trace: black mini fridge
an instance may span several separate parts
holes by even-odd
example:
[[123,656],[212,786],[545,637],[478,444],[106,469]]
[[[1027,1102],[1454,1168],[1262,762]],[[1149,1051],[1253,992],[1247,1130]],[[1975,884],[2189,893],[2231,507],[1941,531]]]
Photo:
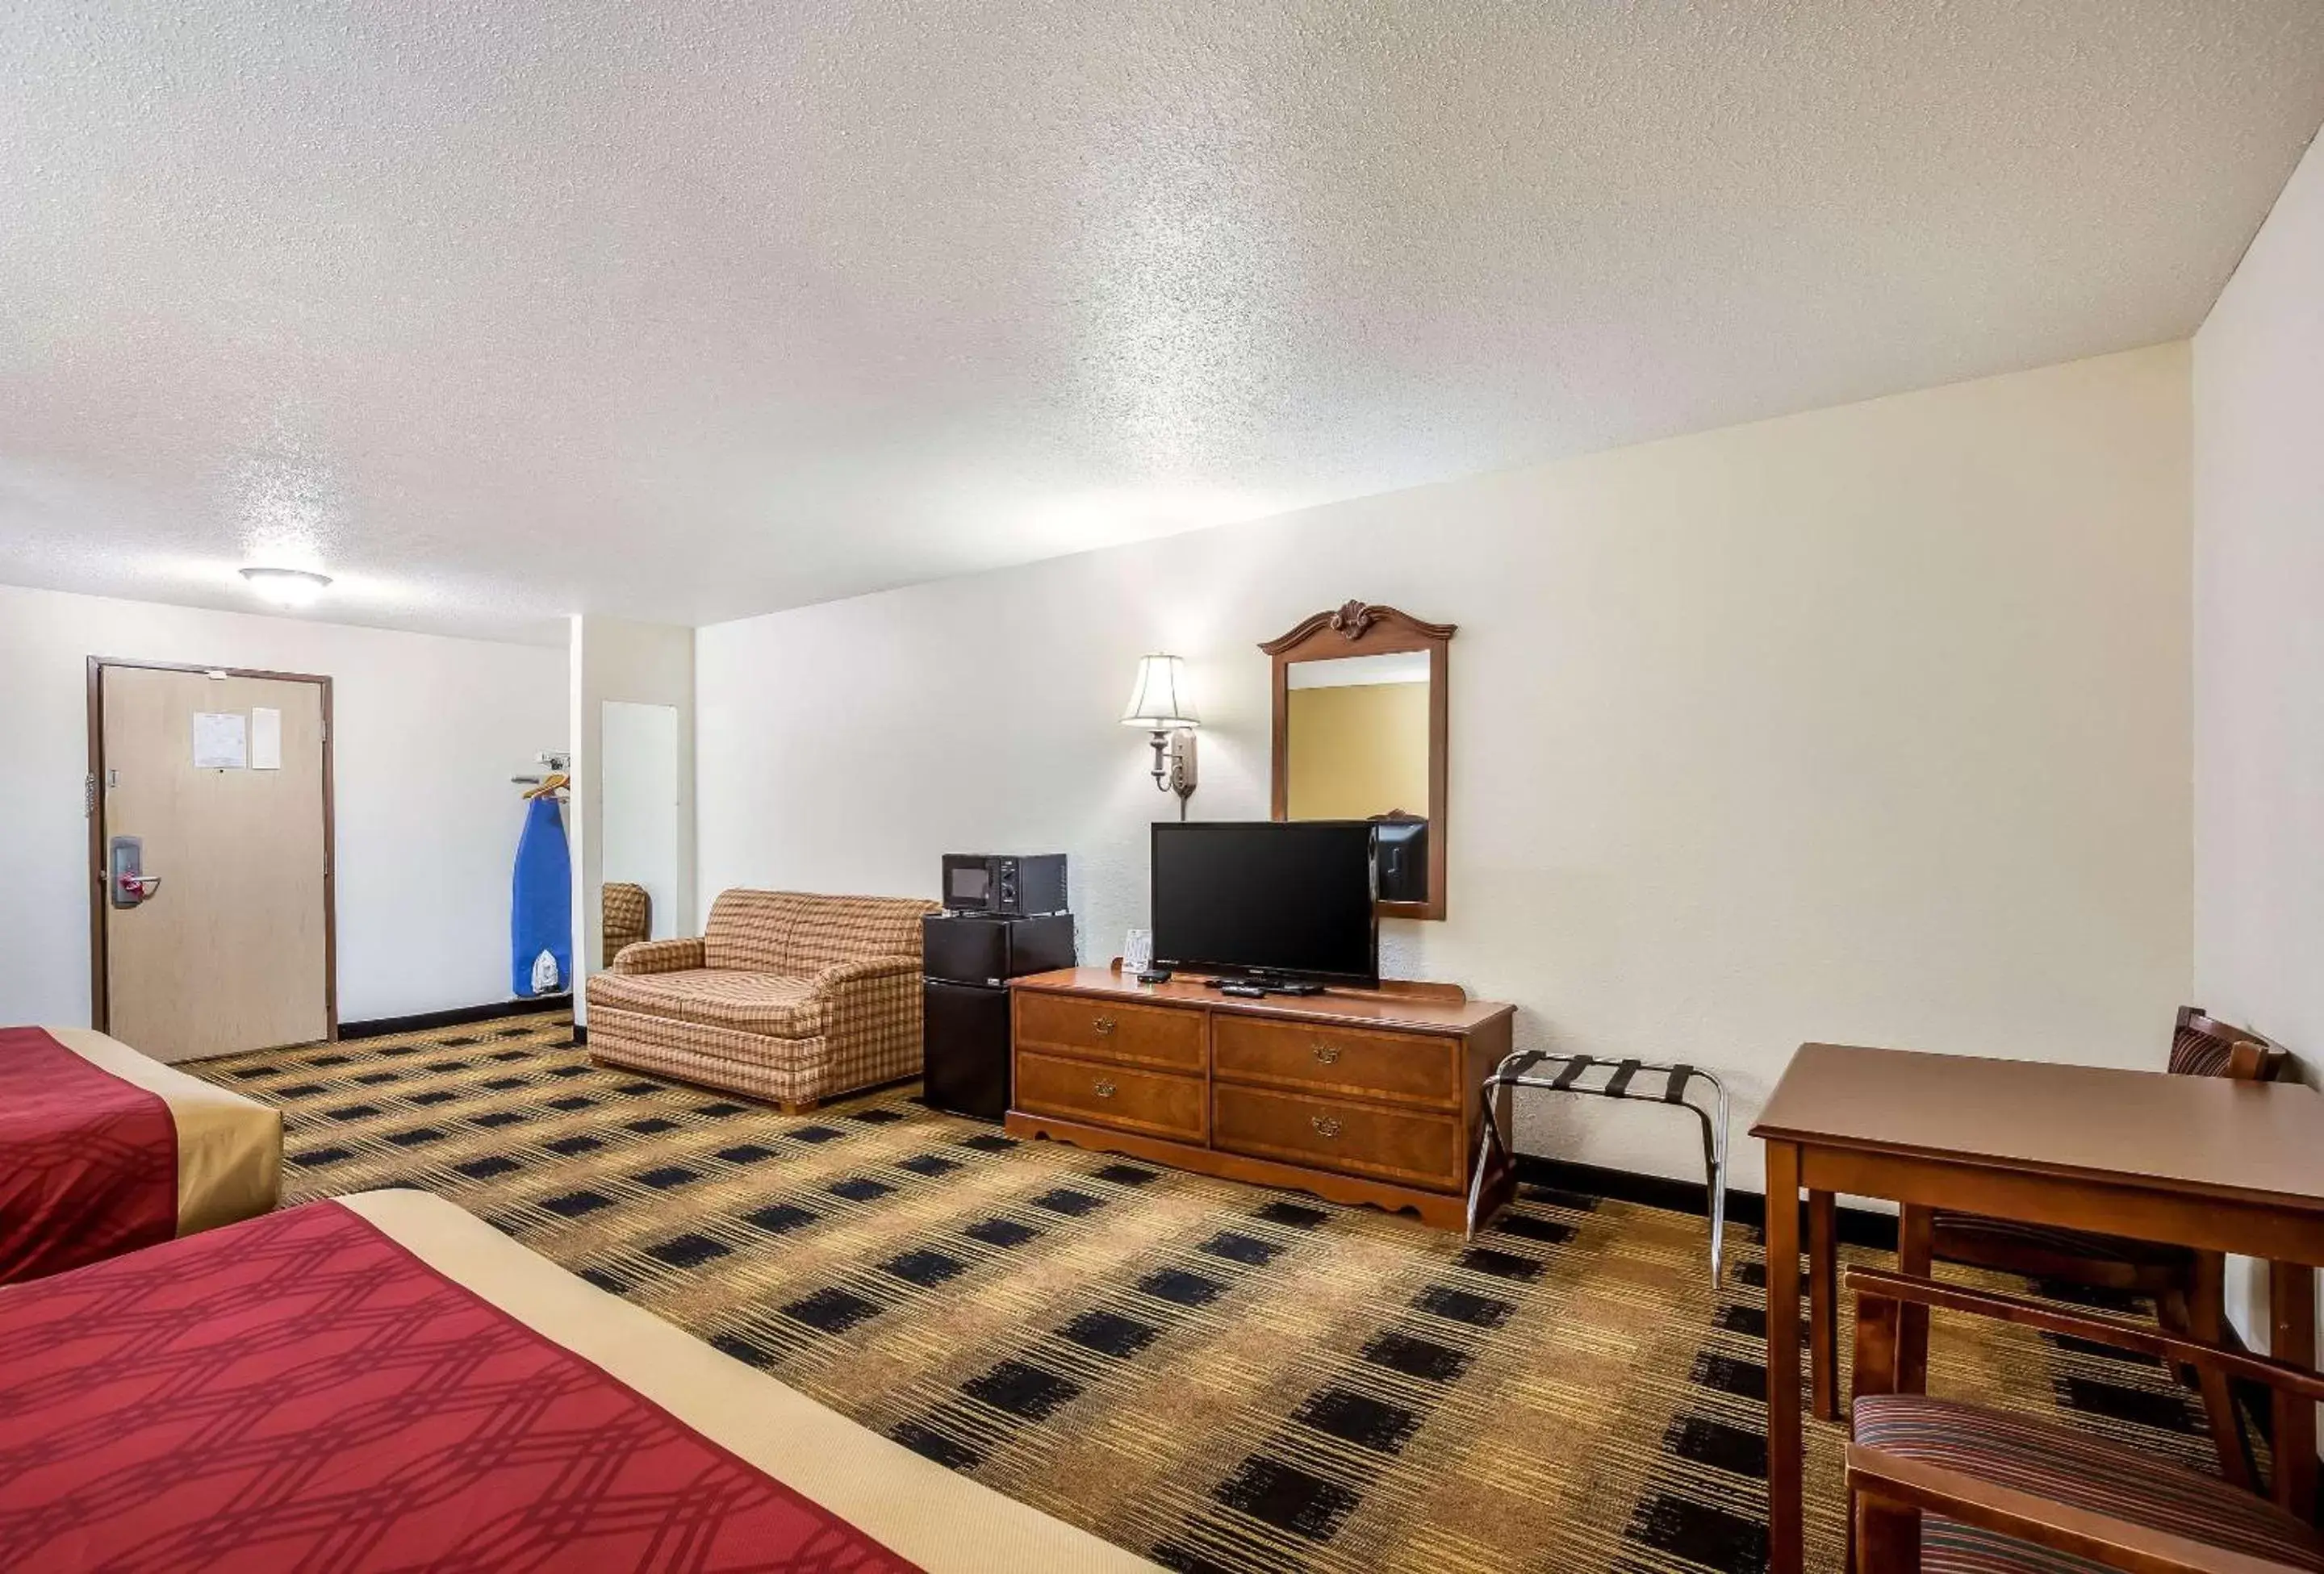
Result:
[[932,1108],[998,1121],[1007,1110],[1010,1094],[1010,1010],[1007,980],[1075,965],[1074,918],[1067,913],[1014,918],[958,914],[931,916],[923,919],[925,1099]]

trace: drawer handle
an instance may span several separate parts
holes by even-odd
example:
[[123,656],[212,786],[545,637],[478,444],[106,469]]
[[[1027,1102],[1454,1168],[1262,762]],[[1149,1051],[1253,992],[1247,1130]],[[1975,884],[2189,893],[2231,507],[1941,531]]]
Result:
[[1112,1034],[1116,1027],[1116,1021],[1109,1017],[1099,1017],[1093,1019],[1093,1028],[1100,1036],[1108,1036]]
[[1116,1085],[1111,1081],[1101,1079],[1094,1082],[1093,1091],[1097,1097],[1103,1099],[1109,1099],[1114,1096],[1117,1091]]
[[1334,1063],[1340,1057],[1342,1051],[1339,1047],[1317,1043],[1313,1047],[1314,1057],[1320,1063],[1327,1065]]
[[1341,1121],[1334,1118],[1321,1116],[1311,1116],[1311,1126],[1317,1134],[1326,1138],[1336,1137],[1342,1128]]

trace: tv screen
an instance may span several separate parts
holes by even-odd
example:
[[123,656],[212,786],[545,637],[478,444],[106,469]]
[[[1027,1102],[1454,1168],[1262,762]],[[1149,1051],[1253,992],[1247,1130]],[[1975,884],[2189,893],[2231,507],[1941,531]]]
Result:
[[1172,969],[1370,985],[1378,983],[1374,825],[1364,821],[1155,823],[1152,834],[1151,916],[1156,963]]

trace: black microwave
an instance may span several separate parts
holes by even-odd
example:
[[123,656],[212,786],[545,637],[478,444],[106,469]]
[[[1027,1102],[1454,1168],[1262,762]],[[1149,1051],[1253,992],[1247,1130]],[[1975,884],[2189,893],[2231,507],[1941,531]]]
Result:
[[1061,913],[1067,909],[1065,854],[993,855],[950,854],[943,855],[942,905],[950,912],[1013,916]]

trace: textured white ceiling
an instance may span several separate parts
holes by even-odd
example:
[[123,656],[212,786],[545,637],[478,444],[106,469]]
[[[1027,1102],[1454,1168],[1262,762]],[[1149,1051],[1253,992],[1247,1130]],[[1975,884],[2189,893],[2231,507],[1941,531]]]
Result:
[[2196,327],[2324,113],[2324,5],[2315,0],[1558,0],[816,3],[266,0],[108,5],[15,0],[0,14],[0,581],[246,606],[231,568],[253,557],[317,559],[344,582],[320,616],[543,639],[570,610],[699,622],[1603,446],[2175,337]]

